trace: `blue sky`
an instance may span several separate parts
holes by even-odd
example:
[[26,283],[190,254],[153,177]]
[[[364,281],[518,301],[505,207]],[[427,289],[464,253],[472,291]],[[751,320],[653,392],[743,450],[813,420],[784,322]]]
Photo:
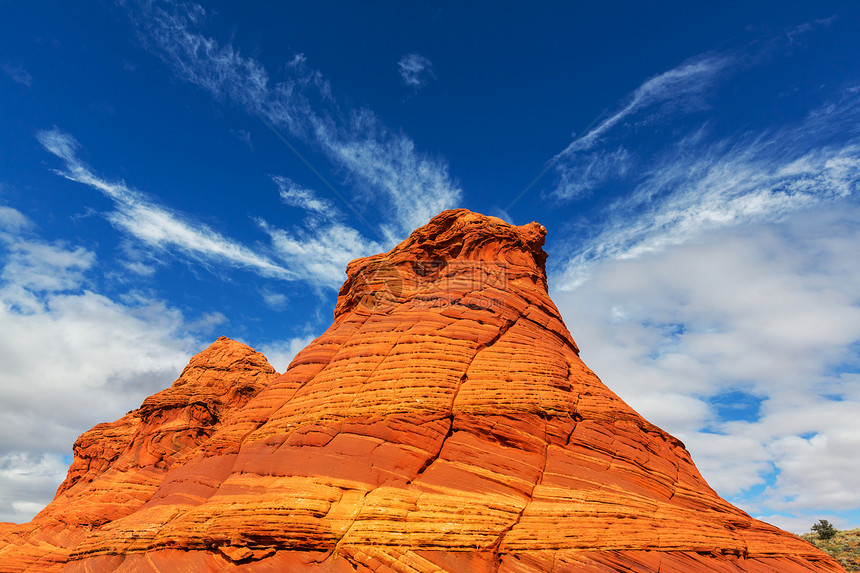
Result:
[[853,2],[726,3],[708,7],[682,2],[588,6],[557,2],[531,6],[500,3],[318,3],[303,5],[106,1],[74,3],[4,3],[0,9],[0,462],[0,520],[25,521],[49,501],[65,472],[74,438],[96,423],[115,419],[176,378],[187,359],[221,334],[241,340],[264,352],[281,372],[293,354],[328,327],[347,261],[388,249],[444,208],[465,207],[521,224],[536,220],[547,226],[551,293],[589,364],[612,389],[650,420],[684,440],[705,477],[720,494],[754,515],[796,532],[825,517],[841,527],[860,527],[860,415],[860,59],[860,8]]

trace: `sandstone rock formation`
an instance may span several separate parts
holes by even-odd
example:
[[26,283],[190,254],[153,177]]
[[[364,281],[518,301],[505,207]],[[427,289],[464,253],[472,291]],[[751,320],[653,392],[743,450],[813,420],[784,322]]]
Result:
[[681,442],[646,421],[604,386],[579,358],[579,352],[548,295],[542,246],[546,229],[535,223],[519,227],[463,210],[444,212],[389,252],[351,262],[339,296],[333,326],[296,356],[286,373],[277,376],[260,353],[223,337],[192,360],[175,384],[114,423],[95,426],[75,443],[75,459],[53,502],[29,524],[0,526],[0,571],[182,571],[617,572],[837,572],[842,567],[808,543],[753,518],[721,499],[703,480]]

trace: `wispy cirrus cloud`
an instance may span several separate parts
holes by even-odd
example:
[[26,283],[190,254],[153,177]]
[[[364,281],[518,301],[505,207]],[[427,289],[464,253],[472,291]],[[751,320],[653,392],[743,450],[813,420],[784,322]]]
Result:
[[0,206],[0,232],[17,232],[27,227],[31,224],[28,219],[15,209],[1,205]]
[[[673,68],[647,79],[616,106],[612,106],[599,117],[596,124],[577,137],[548,163],[558,173],[558,183],[550,193],[555,199],[576,200],[619,181],[629,185],[629,176],[651,166],[654,143],[661,139],[660,131],[665,142],[692,137],[705,120],[694,128],[690,128],[690,119],[711,109],[719,91],[733,78],[741,77],[746,80],[773,61],[779,59],[803,37],[830,26],[836,18],[829,18],[805,23],[783,32],[755,40],[737,49],[710,52],[692,57]],[[649,149],[636,144],[637,137],[646,132]]]
[[378,123],[371,112],[363,110],[353,114],[349,128],[338,128],[322,118],[313,118],[314,127],[318,142],[330,151],[335,162],[359,180],[370,185],[364,190],[382,192],[386,198],[386,205],[380,207],[378,215],[384,221],[379,228],[387,243],[391,245],[401,240],[416,228],[425,224],[436,214],[455,205],[460,197],[460,190],[452,187],[447,164],[416,152],[412,140],[404,136],[394,136]]
[[559,175],[559,182],[553,191],[554,196],[563,199],[573,199],[586,195],[605,183],[625,174],[636,162],[636,155],[622,144],[612,141],[607,144],[606,138],[616,130],[625,131],[625,122],[634,116],[649,115],[648,121],[653,121],[655,117],[680,111],[685,112],[705,106],[704,94],[735,61],[735,56],[731,54],[707,54],[692,59],[675,68],[647,80],[628,96],[621,107],[571,143],[551,160]]
[[312,190],[298,184],[286,177],[282,176],[271,176],[272,179],[278,187],[281,200],[287,205],[303,209],[312,213],[319,215],[331,215],[340,214],[336,207],[329,201],[320,197]]
[[62,176],[100,191],[114,202],[116,209],[108,215],[108,219],[117,227],[148,246],[163,250],[178,251],[189,258],[204,264],[214,262],[233,267],[248,268],[266,277],[292,279],[295,273],[276,264],[266,257],[220,234],[204,224],[195,222],[157,204],[145,194],[129,187],[123,182],[111,182],[96,175],[77,155],[78,142],[70,135],[57,129],[38,132],[37,138],[46,150],[63,160],[65,168],[56,172]]
[[[180,255],[205,266],[248,269],[264,277],[292,281],[305,281],[324,288],[337,289],[342,284],[347,263],[354,259],[385,250],[384,245],[368,238],[352,227],[342,222],[343,214],[330,201],[282,176],[271,176],[285,204],[303,209],[311,215],[300,225],[288,230],[276,227],[261,219],[257,219],[258,226],[269,238],[269,246],[265,254],[221,234],[207,226],[157,203],[146,194],[130,187],[125,182],[111,182],[97,175],[77,156],[78,142],[70,135],[58,129],[38,132],[37,138],[46,150],[63,160],[65,168],[56,171],[59,175],[97,190],[115,202],[116,210],[107,214],[108,221],[135,241],[148,247]],[[138,259],[136,247],[128,246],[129,260],[123,263],[130,271],[146,276],[153,275],[154,269]],[[18,222],[16,210],[0,210],[0,218],[11,224]]]
[[402,56],[398,62],[398,69],[402,82],[408,87],[417,90],[426,85],[428,81],[434,77],[432,62],[428,58],[416,53],[410,53]]
[[687,61],[677,67],[648,79],[629,95],[626,102],[616,111],[600,122],[581,137],[575,140],[557,156],[567,156],[573,153],[594,147],[602,137],[629,117],[648,109],[659,106],[678,107],[689,109],[702,105],[700,97],[735,60],[731,54],[706,54]]
[[274,227],[260,220],[261,227],[269,236],[277,256],[287,267],[299,269],[304,280],[332,288],[337,288],[345,281],[345,270],[348,263],[357,258],[367,256],[384,250],[382,245],[366,238],[353,228],[338,222],[311,217],[304,226],[290,231]]
[[567,263],[563,273],[563,288],[574,289],[586,277],[592,264],[607,259],[632,258],[673,245],[681,244],[707,230],[748,222],[776,220],[796,210],[808,208],[822,202],[857,196],[860,191],[860,137],[852,133],[852,126],[860,126],[860,91],[851,88],[795,125],[767,129],[758,133],[745,133],[735,137],[715,139],[708,136],[708,127],[704,126],[655,154],[649,167],[638,171],[638,180],[632,192],[611,202],[599,231],[594,236],[581,242],[578,251]]
[[275,82],[260,61],[243,55],[229,43],[221,43],[203,33],[207,15],[203,7],[192,3],[163,1],[159,2],[123,2],[143,44],[165,62],[177,76],[210,92],[215,98],[233,103],[277,128],[323,152],[336,168],[341,170],[358,193],[376,205],[386,222],[381,231],[390,242],[400,239],[443,209],[455,206],[463,193],[450,176],[446,161],[417,151],[413,141],[406,135],[389,130],[367,109],[341,109],[321,73],[310,68],[304,56],[298,53],[285,67],[281,78]]
[[694,57],[673,69],[644,81],[613,114],[552,158],[560,179],[550,195],[556,200],[567,201],[598,191],[608,199],[600,221],[591,227],[591,235],[579,239],[562,272],[562,288],[573,289],[585,279],[592,264],[604,260],[633,257],[684,242],[707,230],[749,222],[776,220],[796,210],[812,207],[819,202],[857,196],[860,188],[860,88],[857,83],[840,87],[803,115],[771,125],[726,129],[733,121],[714,106],[727,91],[735,95],[731,105],[745,106],[744,100],[751,97],[782,98],[776,94],[745,94],[745,83],[767,66],[780,61],[801,35],[809,34],[834,23],[831,18],[800,25],[780,35],[737,49]]
[[[270,176],[278,188],[281,199],[286,205],[302,209],[308,214],[302,225],[289,230],[274,227],[263,220],[258,221],[261,228],[269,235],[275,256],[289,268],[296,269],[301,279],[322,286],[337,288],[343,283],[346,265],[353,259],[367,256],[385,250],[384,245],[367,238],[354,228],[344,223],[343,213],[331,202],[321,197],[314,190],[301,186],[285,176]],[[279,307],[278,298],[270,294],[263,296],[269,305]]]
[[15,82],[28,87],[32,87],[33,78],[21,64],[7,62],[0,65],[0,68]]

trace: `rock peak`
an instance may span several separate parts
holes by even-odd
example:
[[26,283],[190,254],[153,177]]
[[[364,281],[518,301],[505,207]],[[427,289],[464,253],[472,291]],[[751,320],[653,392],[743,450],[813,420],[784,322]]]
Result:
[[341,289],[335,312],[336,318],[357,308],[385,309],[393,305],[451,287],[453,281],[483,281],[490,277],[497,277],[495,282],[504,281],[506,288],[515,285],[516,279],[526,277],[547,289],[545,265],[547,254],[542,250],[547,228],[535,222],[520,226],[511,225],[499,218],[475,213],[466,209],[453,209],[442,212],[388,252],[354,260],[347,266],[347,279]]
[[193,356],[176,381],[168,388],[146,398],[139,408],[113,423],[99,425],[79,437],[73,448],[75,456],[67,477],[58,490],[57,497],[68,490],[79,491],[94,481],[98,482],[108,470],[121,468],[125,471],[149,470],[154,467],[164,471],[183,456],[206,442],[218,426],[240,409],[277,375],[264,356],[246,345],[222,336],[201,352]]
[[462,208],[444,211],[430,220],[427,224],[417,229],[392,251],[409,251],[416,255],[442,259],[459,258],[489,262],[497,260],[500,253],[512,250],[519,250],[535,257],[535,264],[542,269],[547,255],[542,249],[546,233],[546,228],[536,222],[520,226],[510,224],[497,217],[483,215]]

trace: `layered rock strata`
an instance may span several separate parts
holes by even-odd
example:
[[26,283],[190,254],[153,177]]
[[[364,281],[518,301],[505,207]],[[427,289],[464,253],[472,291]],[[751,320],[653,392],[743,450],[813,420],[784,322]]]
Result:
[[286,373],[277,376],[262,356],[243,345],[223,338],[194,358],[176,383],[118,421],[94,427],[75,443],[75,460],[54,501],[28,525],[0,527],[0,568],[4,571],[186,571],[617,572],[837,572],[841,566],[807,542],[754,519],[720,498],[704,481],[681,442],[646,421],[604,386],[579,358],[579,351],[547,293],[543,227],[535,223],[518,227],[464,210],[445,211],[389,252],[350,262],[331,328],[296,356]]

